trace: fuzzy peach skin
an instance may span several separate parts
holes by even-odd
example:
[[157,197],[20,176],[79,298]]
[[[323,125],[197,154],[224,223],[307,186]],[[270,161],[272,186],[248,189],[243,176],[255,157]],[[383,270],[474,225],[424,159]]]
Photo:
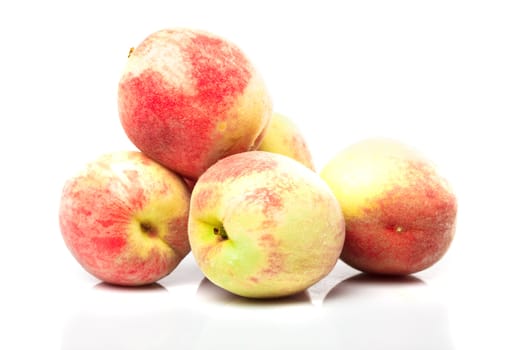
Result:
[[207,278],[220,287],[240,296],[255,298],[267,298],[287,296],[303,291],[328,274],[333,268],[339,257],[344,242],[344,218],[338,202],[328,187],[316,173],[294,160],[282,155],[260,151],[253,151],[233,155],[221,160],[209,168],[199,179],[194,187],[191,199],[188,232],[192,252],[199,266]]
[[256,149],[264,134],[272,113],[271,100],[263,80],[245,54],[234,44],[211,33],[186,28],[163,29],[151,34],[131,52],[118,86],[118,104],[121,123],[129,139],[145,154],[181,175],[190,179],[196,179],[211,165],[221,158],[236,153]]
[[441,259],[448,249],[454,237],[457,208],[456,197],[447,181],[439,175],[435,167],[417,151],[395,140],[383,139],[368,139],[350,146],[336,155],[325,165],[320,174],[333,191],[342,206],[346,223],[346,240],[340,259],[356,269],[369,273],[403,275],[414,273],[426,269]]
[[131,286],[150,284],[169,274],[190,251],[187,233],[187,224],[190,195],[186,185],[180,177],[139,152],[130,152],[124,151],[105,154],[89,163],[77,174],[66,181],[62,193],[59,211],[59,220],[61,232],[66,245],[79,263],[91,274],[101,280],[113,284]]
[[305,139],[298,126],[288,117],[280,113],[273,113],[270,123],[261,143],[258,148],[258,150],[281,154],[287,156],[296,160],[313,170],[315,170],[311,154]]

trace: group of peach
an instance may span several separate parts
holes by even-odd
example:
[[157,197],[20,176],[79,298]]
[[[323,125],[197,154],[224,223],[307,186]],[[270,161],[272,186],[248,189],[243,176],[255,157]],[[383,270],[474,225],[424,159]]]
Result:
[[442,258],[453,240],[457,208],[456,197],[447,182],[427,159],[411,147],[392,139],[363,139],[333,155],[320,172],[315,170],[307,144],[295,120],[275,112],[264,81],[245,54],[233,43],[212,33],[186,28],[171,28],[152,33],[130,52],[118,86],[118,113],[124,132],[137,149],[103,154],[66,181],[61,197],[59,212],[60,227],[65,244],[82,267],[95,277],[110,284],[136,286],[153,283],[170,274],[190,252],[206,278],[221,288],[243,297],[264,298],[288,296],[305,290],[329,274],[339,260],[362,272],[380,275],[407,275],[426,269]]

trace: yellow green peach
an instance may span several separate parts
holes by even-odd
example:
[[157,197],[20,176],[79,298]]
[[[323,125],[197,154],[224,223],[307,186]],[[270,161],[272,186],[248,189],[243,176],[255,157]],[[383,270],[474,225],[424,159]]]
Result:
[[328,187],[317,174],[300,163],[286,156],[262,151],[252,151],[226,157],[209,168],[199,179],[194,187],[191,199],[188,232],[193,255],[206,277],[215,284],[235,294],[247,297],[258,298],[282,297],[303,291],[328,274],[338,260],[344,241],[344,219],[338,202]]

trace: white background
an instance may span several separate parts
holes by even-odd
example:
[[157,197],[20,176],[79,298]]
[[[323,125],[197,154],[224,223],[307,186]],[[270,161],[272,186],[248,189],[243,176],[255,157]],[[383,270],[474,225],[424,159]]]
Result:
[[[479,348],[524,349],[523,265],[525,172],[523,167],[525,96],[525,5],[519,1],[235,1],[148,1],[139,2],[81,1],[3,1],[0,6],[0,58],[1,178],[0,315],[0,348],[124,349],[211,348],[290,348],[295,344],[313,350],[325,346],[335,349],[474,349]],[[234,41],[252,60],[266,80],[276,110],[296,120],[309,144],[318,169],[341,148],[370,136],[391,136],[418,148],[437,164],[455,188],[459,203],[457,236],[445,258],[431,268],[401,281],[375,281],[340,263],[332,274],[305,293],[289,300],[258,303],[234,297],[205,281],[190,255],[175,272],[150,289],[130,291],[107,287],[83,271],[65,248],[57,225],[59,193],[66,178],[88,161],[105,152],[133,148],[119,125],[116,100],[117,85],[129,49],[155,30],[175,26],[188,26],[208,30]]]

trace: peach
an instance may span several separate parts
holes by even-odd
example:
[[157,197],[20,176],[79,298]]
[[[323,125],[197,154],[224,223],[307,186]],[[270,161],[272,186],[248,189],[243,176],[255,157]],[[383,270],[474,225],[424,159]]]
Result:
[[456,197],[450,186],[431,163],[417,151],[395,140],[381,139],[368,139],[350,146],[333,157],[321,171],[321,176],[331,188],[343,208],[346,224],[346,240],[340,259],[358,270],[371,273],[403,275],[418,272],[431,266],[442,258],[448,249],[454,237],[457,208]]
[[187,223],[190,195],[185,183],[180,177],[139,152],[123,152],[107,153],[89,163],[76,175],[68,179],[63,189],[60,203],[59,218],[60,227],[65,244],[82,267],[94,276],[103,281],[114,284],[132,286],[150,284],[169,274],[189,252],[190,248],[187,235]]
[[195,180],[211,165],[225,156],[256,149],[261,141],[271,116],[272,108],[271,100],[262,78],[248,58],[237,46],[223,38],[207,32],[185,28],[163,29],[151,34],[131,52],[118,86],[118,102],[120,119],[124,130],[131,141],[148,156],[181,175]]
[[314,171],[315,169],[311,154],[305,139],[298,126],[292,119],[280,113],[273,113],[270,123],[261,143],[257,150],[270,152],[285,155],[298,161]]
[[344,241],[344,218],[338,202],[328,187],[317,174],[300,163],[288,157],[270,152],[252,151],[234,155],[224,158],[206,170],[196,183],[191,197],[188,233],[193,255],[206,277],[215,284],[237,295],[254,298],[269,298],[286,296],[301,292],[327,275],[338,261]]

